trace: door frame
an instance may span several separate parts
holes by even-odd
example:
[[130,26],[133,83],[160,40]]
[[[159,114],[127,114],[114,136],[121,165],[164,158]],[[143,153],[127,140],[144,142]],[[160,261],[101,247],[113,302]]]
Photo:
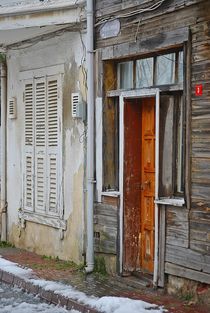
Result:
[[156,121],[155,134],[156,138],[155,143],[155,234],[154,263],[153,284],[157,286],[158,274],[158,231],[159,227],[158,212],[158,205],[156,202],[158,199],[159,175],[159,127],[160,105],[160,90],[157,88],[152,88],[148,89],[144,89],[128,91],[121,91],[119,99],[119,180],[120,202],[120,251],[119,260],[120,274],[123,270],[123,254],[124,250],[123,242],[124,222],[123,217],[124,209],[123,205],[124,201],[124,192],[123,188],[124,182],[124,103],[126,99],[130,99],[151,97],[151,96],[155,97],[155,113]]

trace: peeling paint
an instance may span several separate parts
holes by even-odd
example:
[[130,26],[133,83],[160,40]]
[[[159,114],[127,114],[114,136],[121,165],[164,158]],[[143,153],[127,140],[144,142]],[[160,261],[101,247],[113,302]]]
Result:
[[[30,250],[40,254],[45,254],[61,258],[66,260],[70,259],[78,263],[83,260],[82,254],[84,249],[84,194],[83,190],[84,180],[84,144],[80,139],[85,130],[82,120],[73,119],[71,115],[71,92],[79,91],[80,87],[84,91],[83,81],[80,76],[81,67],[83,58],[81,45],[82,45],[79,33],[65,33],[58,37],[52,38],[46,41],[38,42],[36,44],[25,49],[17,50],[10,50],[8,53],[8,97],[17,96],[17,120],[8,120],[8,140],[7,144],[8,152],[8,166],[7,175],[8,179],[7,188],[8,212],[8,239],[18,247]],[[22,200],[22,162],[24,153],[23,149],[24,143],[24,126],[23,119],[24,115],[23,94],[21,90],[22,83],[19,79],[20,72],[49,67],[64,64],[63,87],[63,175],[64,199],[64,216],[67,222],[67,229],[64,233],[63,241],[60,238],[60,231],[61,230],[27,221],[25,230],[20,228],[18,217],[18,210],[21,206]]]

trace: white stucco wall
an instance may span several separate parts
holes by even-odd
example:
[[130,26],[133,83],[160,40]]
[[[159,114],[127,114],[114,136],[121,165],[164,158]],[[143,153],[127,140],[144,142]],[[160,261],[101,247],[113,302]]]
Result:
[[[65,259],[71,259],[77,262],[82,261],[84,226],[84,195],[83,191],[84,177],[84,142],[80,139],[84,131],[84,123],[80,120],[74,120],[71,116],[71,93],[80,90],[85,98],[83,70],[81,64],[83,62],[84,52],[80,34],[67,32],[61,36],[34,44],[24,49],[20,47],[19,49],[10,50],[7,55],[8,77],[8,100],[12,97],[17,97],[17,118],[13,120],[7,119],[7,191],[8,213],[8,239],[17,246],[32,250],[42,254],[56,256]],[[18,223],[18,209],[22,207],[23,200],[22,195],[23,182],[22,177],[23,157],[24,135],[24,115],[23,92],[21,88],[20,73],[24,71],[47,68],[56,65],[61,65],[64,64],[63,105],[63,176],[64,198],[64,216],[67,221],[67,229],[64,233],[64,239],[60,240],[59,230],[53,228],[48,226],[39,225],[31,222],[26,222],[26,229],[21,229]]]

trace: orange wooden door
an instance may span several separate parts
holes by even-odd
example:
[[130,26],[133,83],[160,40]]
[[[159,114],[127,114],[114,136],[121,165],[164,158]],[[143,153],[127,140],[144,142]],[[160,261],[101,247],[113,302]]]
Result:
[[155,98],[145,98],[142,102],[142,146],[141,156],[142,154],[141,163],[141,267],[143,271],[153,272],[154,264],[154,206],[155,188]]

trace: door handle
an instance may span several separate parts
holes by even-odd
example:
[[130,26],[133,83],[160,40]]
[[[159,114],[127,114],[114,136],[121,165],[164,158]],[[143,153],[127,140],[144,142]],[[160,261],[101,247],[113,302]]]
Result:
[[149,180],[147,180],[141,184],[141,190],[145,190],[147,186],[149,188],[151,184],[151,181]]

